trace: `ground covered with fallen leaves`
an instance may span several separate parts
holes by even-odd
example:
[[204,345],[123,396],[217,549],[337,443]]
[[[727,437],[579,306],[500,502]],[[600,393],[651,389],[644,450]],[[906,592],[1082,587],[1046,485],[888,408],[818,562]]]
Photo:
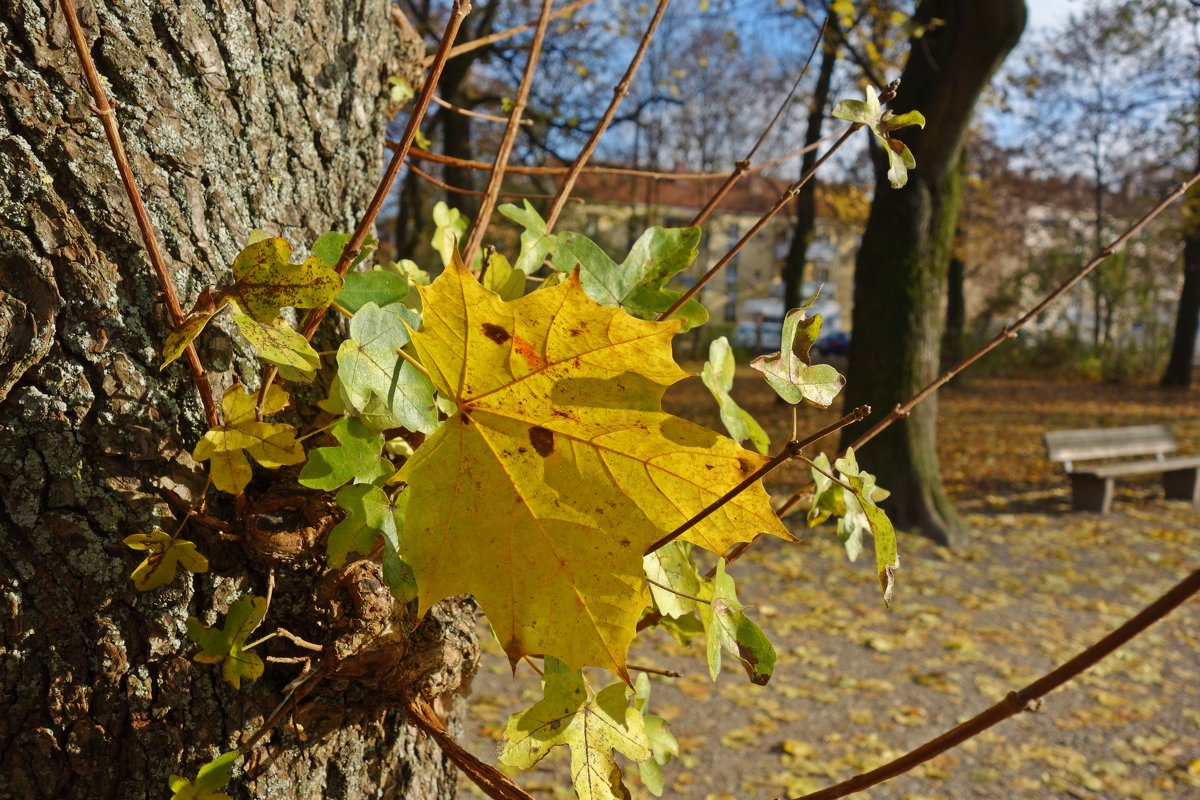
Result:
[[[787,520],[801,542],[763,541],[731,568],[741,600],[775,644],[780,660],[768,687],[751,686],[735,664],[728,664],[715,685],[706,674],[702,641],[683,646],[655,631],[635,644],[630,663],[683,672],[684,678],[655,678],[650,711],[669,720],[683,755],[666,767],[666,797],[699,799],[794,797],[853,776],[910,750],[1049,671],[1116,627],[1200,563],[1200,511],[1180,501],[1165,501],[1154,477],[1119,480],[1114,514],[1072,513],[1067,479],[1044,456],[1041,434],[1050,429],[1160,423],[1171,425],[1185,453],[1200,453],[1200,393],[1112,385],[990,378],[968,382],[941,395],[939,449],[945,480],[971,532],[952,551],[904,534],[894,606],[883,608],[869,554],[850,564],[829,526],[809,531],[800,516]],[[856,797],[887,798],[1200,798],[1200,601],[1194,599],[1120,651],[1047,698],[1039,711],[1019,715],[898,779]],[[524,664],[513,678],[500,647],[489,640],[463,728],[463,743],[490,763],[507,716],[541,698],[538,676]],[[791,419],[754,373],[739,373],[733,396],[761,421],[778,447],[790,433]],[[572,797],[564,747],[517,779],[536,797]],[[672,390],[669,409],[719,429],[716,407],[694,378]],[[808,478],[798,467],[767,487],[780,499]],[[818,429],[838,416],[834,411],[804,413],[801,431]],[[635,798],[648,796],[630,765],[625,780]],[[479,793],[463,780],[462,798]],[[858,460],[870,470],[869,445]]]

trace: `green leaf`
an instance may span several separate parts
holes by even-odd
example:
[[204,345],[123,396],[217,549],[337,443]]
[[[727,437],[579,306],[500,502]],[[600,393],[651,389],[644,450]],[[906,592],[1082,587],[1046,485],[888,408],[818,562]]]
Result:
[[818,313],[809,319],[804,308],[788,311],[783,324],[780,351],[768,356],[760,356],[751,361],[751,367],[763,373],[772,389],[787,402],[794,404],[802,402],[820,408],[828,408],[845,384],[845,378],[829,365],[811,365],[810,347],[820,334],[822,319]]
[[[553,253],[553,263],[557,269],[568,273],[578,265],[584,292],[600,304],[620,307],[632,315],[644,319],[655,319],[678,299],[683,293],[662,288],[670,278],[690,265],[696,256],[700,233],[699,228],[654,228],[648,230],[635,242],[625,260],[619,266],[597,245],[586,237],[575,233],[562,233],[557,236],[557,246]],[[707,312],[696,300],[690,300],[671,317],[682,320],[681,330],[687,330],[707,321]]]
[[509,301],[517,299],[525,293],[526,277],[525,273],[512,267],[506,258],[499,253],[492,253],[489,259],[489,265],[482,282],[484,287],[494,292],[504,300]]
[[401,492],[393,501],[380,487],[364,483],[347,487],[337,492],[336,501],[348,514],[330,533],[327,545],[327,553],[330,566],[338,568],[344,565],[349,554],[355,552],[362,556],[369,554],[378,538],[382,537],[387,548],[393,553],[398,549],[400,532],[403,528],[405,511],[407,503],[407,492]]
[[665,616],[656,623],[656,627],[663,629],[682,645],[687,645],[697,637],[705,635],[705,626],[695,612],[679,618]]
[[248,596],[239,599],[230,606],[222,629],[208,628],[195,616],[188,617],[186,628],[188,637],[202,648],[192,658],[199,663],[222,664],[223,678],[235,689],[239,689],[242,678],[252,681],[261,676],[265,666],[259,656],[244,649],[245,641],[261,623],[267,611],[266,597]]
[[593,696],[586,686],[581,672],[571,670],[555,658],[546,656],[543,683],[545,698],[526,711],[511,716],[505,729],[499,756],[501,763],[520,769],[530,769],[555,746],[567,745],[571,752],[571,773],[577,796],[582,800],[616,800],[625,795],[614,753],[618,752],[635,761],[643,761],[652,755],[641,713],[628,705],[628,686],[620,683],[610,686]]
[[228,784],[232,776],[233,767],[240,755],[235,749],[222,754],[212,761],[200,768],[194,783],[181,776],[173,774],[169,777],[168,784],[172,794],[171,800],[232,800],[229,795],[217,791]]
[[161,529],[156,528],[150,532],[131,535],[123,539],[126,546],[139,551],[148,551],[148,555],[134,570],[131,576],[137,591],[149,591],[173,582],[178,565],[192,573],[206,573],[209,566],[207,558],[198,552],[194,543],[187,540],[174,538]]
[[352,418],[343,418],[334,424],[329,433],[340,443],[335,447],[322,447],[311,451],[298,479],[299,483],[309,488],[330,491],[352,480],[358,483],[374,483],[377,479],[390,476],[394,471],[391,462],[381,456],[384,440],[381,434],[372,430],[360,420]]
[[731,437],[740,443],[748,439],[759,453],[766,454],[769,449],[769,438],[765,431],[754,418],[734,401],[730,394],[733,384],[736,366],[731,347],[723,335],[710,344],[708,360],[703,367],[701,374],[702,381],[717,401],[722,422]]
[[512,204],[503,204],[497,209],[501,214],[522,226],[523,230],[520,236],[521,251],[513,267],[529,276],[538,270],[546,259],[557,247],[557,237],[547,233],[545,222],[528,200],[523,200],[523,208]]
[[410,342],[410,330],[419,327],[419,317],[404,305],[394,304],[381,308],[373,303],[366,303],[353,317],[350,324],[350,338],[342,343],[337,354],[339,373],[344,398],[350,406],[359,411],[367,409],[372,394],[382,401],[388,410],[402,425],[410,430],[431,433],[438,425],[433,386],[429,379],[399,355],[398,351]]
[[341,288],[342,280],[319,256],[311,256],[300,264],[290,264],[291,248],[286,239],[270,238],[249,245],[240,252],[233,265],[234,284],[229,291],[240,307],[249,315],[262,322],[269,322],[277,317],[281,307],[314,308],[329,306]]
[[853,489],[852,495],[845,498],[847,512],[843,520],[855,517],[860,541],[862,528],[869,529],[873,536],[877,566],[877,572],[885,604],[890,606],[894,589],[894,572],[899,566],[896,540],[894,528],[887,516],[877,505],[889,496],[890,492],[875,485],[875,476],[859,469],[853,448],[848,448],[844,457],[834,463],[840,475]]
[[714,681],[720,673],[722,650],[731,654],[739,660],[752,683],[764,686],[771,677],[776,660],[776,652],[764,633],[745,616],[743,607],[737,599],[734,581],[725,571],[725,562],[723,558],[718,561],[716,576],[712,585],[711,605],[701,604],[699,612],[706,629],[707,654],[710,674]]
[[827,476],[834,473],[826,454],[820,453],[813,460],[814,466],[811,470],[814,482],[814,495],[807,517],[808,527],[813,527],[827,520],[830,516],[841,517],[845,515],[846,509],[842,486]]
[[320,365],[320,357],[307,340],[280,316],[264,323],[248,315],[235,312],[232,316],[243,336],[251,345],[259,358],[277,367],[279,373],[284,379],[292,382],[307,383],[313,380]]
[[344,278],[344,284],[336,299],[337,304],[355,314],[368,302],[372,302],[381,307],[403,301],[408,294],[409,283],[405,276],[392,272],[377,269],[369,272],[350,272]]
[[888,179],[893,188],[901,188],[907,183],[907,170],[915,168],[915,158],[904,143],[892,137],[893,132],[905,127],[916,126],[924,128],[926,121],[920,112],[914,110],[898,115],[889,110],[883,111],[875,87],[867,86],[865,91],[866,101],[842,100],[835,105],[833,116],[869,127],[888,155],[889,163]]
[[[649,586],[656,607],[665,617],[680,618],[696,610],[697,602],[692,598],[700,595],[702,580],[690,558],[691,544],[677,540],[644,557],[643,564],[646,577],[653,582]],[[660,587],[669,586],[674,592]]]

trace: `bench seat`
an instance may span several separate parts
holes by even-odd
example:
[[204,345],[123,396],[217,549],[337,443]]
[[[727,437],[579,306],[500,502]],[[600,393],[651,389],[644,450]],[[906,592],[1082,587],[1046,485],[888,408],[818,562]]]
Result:
[[[1044,439],[1051,461],[1061,462],[1072,483],[1074,509],[1105,513],[1110,510],[1114,492],[1114,478],[1122,476],[1161,473],[1166,498],[1184,500],[1200,506],[1200,456],[1181,456],[1176,454],[1177,446],[1169,428],[1164,425],[1144,425],[1120,428],[1067,430],[1046,433]],[[1116,461],[1112,459],[1139,457],[1135,460]]]

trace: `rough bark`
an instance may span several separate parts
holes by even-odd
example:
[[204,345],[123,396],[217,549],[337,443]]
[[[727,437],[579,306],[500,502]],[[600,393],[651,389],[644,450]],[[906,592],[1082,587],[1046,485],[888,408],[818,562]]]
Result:
[[[445,711],[474,668],[473,609],[467,602],[445,604],[409,638],[403,608],[392,605],[373,566],[364,565],[346,582],[319,575],[327,508],[274,497],[261,506],[262,477],[248,491],[249,507],[272,509],[229,538],[193,524],[187,534],[211,560],[208,575],[180,575],[165,589],[138,594],[128,576],[140,558],[121,544],[125,536],[158,525],[176,528],[159,490],[194,497],[205,477],[188,454],[204,427],[201,407],[182,365],[160,372],[157,351],[169,327],[109,150],[90,105],[62,16],[51,0],[5,0],[0,12],[0,267],[0,702],[0,797],[164,797],[169,772],[189,775],[219,752],[241,744],[282,698],[298,667],[269,665],[264,678],[235,692],[221,680],[219,667],[192,663],[183,621],[192,613],[211,623],[241,594],[264,594],[268,567],[279,580],[268,623],[366,655],[337,662],[345,669],[316,692],[248,758],[232,792],[237,796],[450,798],[454,771],[433,745],[405,722],[395,699],[402,690],[424,690]],[[400,69],[388,4],[379,0],[80,2],[79,11],[99,70],[108,82],[133,165],[185,305],[205,286],[222,279],[251,229],[265,228],[303,249],[325,229],[350,229],[379,175],[387,107],[386,77]],[[236,375],[253,385],[259,368],[227,324],[219,322],[200,338],[200,352],[220,391]],[[264,655],[298,653],[280,639],[263,646]],[[218,503],[212,513],[234,519],[232,509]]]
[[[1164,386],[1187,387],[1191,384],[1197,334],[1200,330],[1200,189],[1193,187],[1186,204],[1186,216],[1187,226],[1184,238],[1183,263],[1183,281],[1180,294],[1170,358],[1161,382]],[[1200,170],[1200,156],[1196,166]]]
[[[796,220],[783,272],[785,310],[799,307],[805,298],[801,297],[808,248],[813,236],[816,214],[816,190],[818,181],[815,177],[803,187],[795,200]],[[837,62],[836,23],[831,17],[827,23],[831,28],[823,43],[821,61],[812,99],[812,105],[806,126],[804,145],[810,148],[820,140],[827,109],[833,73]],[[818,154],[815,148],[803,154],[800,173],[804,175],[813,167]]]
[[964,293],[965,265],[961,259],[952,257],[948,266],[947,279],[945,323],[941,346],[941,369],[947,369],[962,360],[964,354],[963,350],[965,330],[965,298]]
[[[979,0],[969,3],[952,0],[923,0],[915,15],[917,22],[944,21],[914,41],[893,108],[900,112],[916,108],[924,113],[928,126],[905,137],[918,162],[904,189],[892,189],[885,178],[886,165],[877,160],[877,189],[856,265],[853,325],[854,342],[849,359],[846,408],[866,403],[885,412],[912,395],[936,375],[944,320],[946,280],[963,181],[957,165],[966,128],[981,90],[1022,33],[1027,15],[1023,0]],[[935,540],[949,543],[962,526],[942,487],[936,453],[936,405],[932,397],[901,423],[892,426],[873,441],[861,460],[893,494],[887,510],[899,527],[918,529]],[[850,428],[844,439],[851,442],[859,431]]]

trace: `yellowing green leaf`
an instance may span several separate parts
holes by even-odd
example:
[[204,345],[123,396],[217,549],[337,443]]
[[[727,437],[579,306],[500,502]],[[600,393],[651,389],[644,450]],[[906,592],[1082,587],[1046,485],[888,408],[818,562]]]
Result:
[[233,766],[240,754],[235,750],[223,754],[199,769],[195,782],[174,774],[170,775],[168,783],[172,794],[171,800],[232,800],[231,796],[218,791],[228,783],[232,776]]
[[888,178],[893,188],[901,188],[907,183],[907,170],[915,168],[915,159],[909,149],[903,142],[892,137],[892,132],[911,125],[924,128],[925,120],[922,114],[914,110],[897,116],[891,110],[883,111],[876,88],[868,85],[865,90],[866,101],[840,100],[833,110],[833,116],[868,127],[879,141],[889,157]]
[[875,485],[875,476],[859,469],[853,448],[848,448],[844,457],[834,463],[840,475],[853,489],[852,494],[845,496],[846,513],[845,520],[858,516],[864,520],[865,524],[854,522],[860,529],[858,535],[861,540],[861,527],[867,527],[872,533],[876,555],[878,576],[885,603],[890,605],[894,587],[894,573],[898,566],[898,556],[894,527],[884,512],[876,505],[889,496],[890,492]]
[[760,356],[751,361],[751,367],[763,373],[769,385],[786,401],[793,404],[802,403],[821,408],[829,407],[845,383],[845,378],[829,365],[812,365],[810,350],[821,330],[822,318],[818,313],[809,319],[804,308],[788,311],[783,324],[780,351],[768,356]]
[[358,484],[342,489],[336,496],[337,503],[347,512],[347,516],[330,532],[326,552],[331,566],[337,568],[344,565],[349,554],[355,552],[364,557],[371,552],[377,539],[382,538],[391,550],[397,550],[407,501],[407,493],[401,493],[394,501],[379,487],[369,484]]
[[721,336],[711,343],[708,360],[702,369],[701,379],[717,401],[722,422],[731,437],[739,443],[749,439],[759,453],[766,454],[769,448],[769,437],[758,422],[732,399],[730,394],[733,384],[736,365],[730,345],[725,337]]
[[311,451],[298,479],[299,483],[312,489],[332,490],[350,481],[371,483],[380,478],[389,476],[395,471],[389,461],[381,456],[384,443],[383,437],[360,420],[348,418],[337,421],[329,432],[340,444],[335,447],[322,447]]
[[522,226],[520,237],[521,250],[514,267],[529,276],[538,270],[557,245],[557,237],[547,232],[545,222],[528,200],[524,200],[522,208],[512,204],[503,204],[497,209],[501,214]]
[[[396,476],[409,484],[410,504],[401,550],[418,580],[421,614],[441,598],[466,593],[475,595],[512,661],[526,654],[554,655],[574,667],[591,663],[625,675],[625,657],[638,618],[648,603],[642,558],[648,546],[701,511],[766,462],[733,441],[660,410],[664,389],[686,375],[672,360],[670,343],[679,323],[642,321],[614,308],[600,306],[583,294],[577,273],[564,283],[505,304],[460,266],[449,269],[422,291],[425,325],[412,341],[439,392],[453,400],[457,410],[416,452]],[[765,532],[791,537],[772,512],[762,485],[756,485],[692,528],[683,538],[716,552]]]
[[259,358],[277,367],[280,376],[289,381],[304,383],[311,382],[320,366],[320,358],[309,342],[280,316],[265,323],[247,315],[235,312],[232,317],[242,334],[254,349]]
[[251,596],[241,598],[230,606],[223,625],[220,629],[206,627],[196,616],[189,617],[186,624],[187,636],[202,648],[192,659],[199,663],[222,664],[222,676],[235,689],[239,689],[242,678],[252,681],[261,676],[264,670],[264,664],[260,657],[244,648],[247,639],[261,623],[267,611],[267,601],[264,597]]
[[436,227],[431,242],[434,249],[440,256],[444,266],[449,266],[468,228],[468,221],[457,209],[449,207],[444,201],[438,201],[435,205],[433,212],[433,219]]
[[350,338],[343,342],[338,351],[339,378],[345,399],[355,411],[366,411],[373,396],[380,400],[399,424],[414,431],[430,433],[438,426],[432,385],[429,379],[399,355],[399,350],[410,342],[409,329],[418,327],[419,319],[415,312],[400,304],[394,304],[381,308],[373,303],[366,303],[353,317],[350,324]]
[[699,605],[700,618],[705,626],[708,663],[711,677],[715,681],[720,672],[722,649],[738,658],[752,683],[764,686],[771,677],[776,660],[774,648],[764,634],[744,613],[743,607],[738,600],[733,579],[725,572],[725,562],[723,558],[718,561],[717,570],[711,589],[711,603]]
[[644,569],[655,605],[659,612],[668,617],[677,618],[687,615],[696,610],[696,598],[700,593],[702,580],[690,558],[691,544],[677,540],[644,557]]
[[351,272],[345,276],[343,286],[336,299],[339,305],[353,314],[370,301],[381,307],[404,300],[408,293],[409,283],[405,276],[392,272],[377,269],[369,272]]
[[174,538],[157,528],[148,533],[140,533],[126,537],[124,543],[133,550],[149,551],[144,560],[136,567],[131,576],[135,586],[140,591],[149,591],[170,583],[174,579],[178,565],[193,573],[203,573],[208,571],[208,559],[198,552],[194,543],[183,539]]
[[159,369],[164,368],[178,358],[186,348],[201,333],[213,316],[229,303],[229,298],[220,291],[208,286],[200,294],[192,310],[185,316],[183,320],[167,337],[163,346],[163,362]]
[[612,685],[593,696],[587,687],[580,672],[571,670],[557,659],[546,657],[543,683],[545,698],[526,711],[511,716],[505,729],[499,757],[501,763],[521,769],[530,769],[555,746],[568,745],[571,753],[571,772],[574,788],[580,800],[617,800],[625,795],[614,753],[618,752],[634,761],[642,761],[652,756],[641,713],[628,705],[628,687],[620,683]]
[[505,257],[499,253],[492,253],[489,258],[489,266],[484,274],[483,281],[484,287],[493,292],[505,300],[515,300],[524,294],[526,286],[526,276],[524,272],[514,269]]
[[656,797],[662,795],[665,783],[662,767],[679,754],[679,744],[669,729],[665,720],[660,717],[647,714],[649,703],[651,683],[646,673],[640,673],[635,684],[634,709],[642,714],[647,738],[651,752],[651,757],[639,763],[639,771],[641,779],[646,788]]
[[[295,440],[295,430],[291,425],[255,421],[257,393],[249,391],[245,386],[239,385],[227,390],[221,402],[225,423],[208,431],[195,447],[193,457],[198,461],[210,461],[210,473],[214,487],[231,494],[239,494],[249,482],[252,476],[248,455],[267,468],[299,463],[305,459],[303,446]],[[268,392],[263,405],[264,416],[276,413],[288,404],[286,391],[274,384]]]
[[333,301],[342,285],[341,278],[318,256],[311,256],[300,264],[290,264],[291,248],[287,241],[281,238],[269,238],[249,245],[240,252],[233,264],[234,285],[229,290],[237,304],[250,316],[262,322],[269,322],[279,315],[279,309],[283,307],[306,308],[324,307]]

